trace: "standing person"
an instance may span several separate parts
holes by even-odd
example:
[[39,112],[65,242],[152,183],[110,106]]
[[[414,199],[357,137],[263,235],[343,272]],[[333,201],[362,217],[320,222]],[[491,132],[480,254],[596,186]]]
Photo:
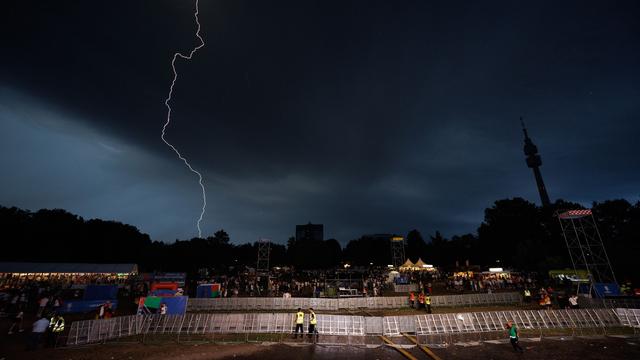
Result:
[[578,301],[578,296],[575,294],[573,294],[569,299],[569,304],[571,309],[577,309],[579,308]]
[[297,338],[298,332],[299,330],[301,334],[302,337],[304,333],[303,325],[304,323],[304,314],[301,309],[302,308],[298,308],[296,315],[296,323],[295,334],[294,338]]
[[61,306],[62,306],[62,302],[60,298],[59,297],[55,297],[53,303],[53,310],[54,312],[58,312],[59,311]]
[[60,334],[64,331],[65,323],[64,318],[59,314],[54,312],[49,324],[49,333],[47,339],[47,347],[56,347],[58,338]]
[[19,298],[19,310],[24,310],[27,308],[28,300],[29,302],[26,292],[22,291]]
[[37,317],[41,317],[49,301],[49,299],[45,294],[39,301],[39,308],[37,313]]
[[418,309],[420,309],[424,308],[425,304],[425,296],[423,292],[421,292],[418,297]]
[[409,295],[409,300],[411,308],[415,308],[415,294],[412,290]]
[[506,325],[508,331],[511,344],[515,351],[522,353],[525,351],[519,346],[518,341],[519,341],[517,328],[513,322],[512,320],[509,320]]
[[8,335],[12,335],[14,333],[13,331],[17,326],[18,332],[23,332],[24,330],[22,327],[24,317],[24,313],[22,311],[18,311],[14,317],[12,321],[12,324],[10,328],[9,327]]
[[313,338],[314,335],[318,333],[316,328],[317,322],[317,318],[313,308],[309,308],[309,325],[308,329],[309,333],[309,336]]
[[431,304],[431,299],[430,295],[426,295],[424,299],[425,304],[427,313],[431,314],[432,313]]
[[105,315],[106,308],[106,304],[104,303],[102,304],[101,304],[98,310],[98,314],[97,314],[98,319],[103,319]]
[[160,314],[163,315],[167,315],[168,309],[167,305],[164,303],[162,303],[160,307]]
[[104,303],[99,307],[98,312],[98,319],[100,319],[111,318],[112,316],[111,301],[106,301],[108,302]]
[[531,299],[531,291],[527,288],[525,288],[524,293],[524,300],[526,303],[530,303]]
[[104,319],[108,319],[112,318],[114,314],[114,310],[112,306],[110,300],[107,304],[104,315]]
[[11,298],[9,311],[14,312],[19,312],[19,304],[18,306],[19,297],[20,297],[18,293],[15,293],[13,297]]
[[42,316],[40,319],[33,323],[31,336],[30,335],[27,347],[27,350],[35,350],[38,346],[43,336],[47,330],[49,326],[49,321],[46,317]]
[[552,306],[551,298],[550,298],[549,294],[545,294],[543,300],[543,307],[547,309],[547,310],[551,310]]

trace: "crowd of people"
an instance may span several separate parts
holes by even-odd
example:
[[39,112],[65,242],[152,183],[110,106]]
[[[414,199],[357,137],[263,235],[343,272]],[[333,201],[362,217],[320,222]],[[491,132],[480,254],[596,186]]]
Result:
[[492,272],[475,272],[467,271],[465,272],[459,272],[451,273],[447,276],[446,285],[446,290],[457,292],[491,292],[499,290],[522,290],[528,288],[536,288],[538,283],[536,274],[532,273]]
[[[328,271],[295,271],[289,268],[275,269],[267,276],[248,269],[234,272],[215,274],[201,281],[220,284],[219,296],[224,297],[319,297],[399,295],[394,287],[403,284],[411,285],[414,289],[408,295],[408,302],[412,308],[431,313],[431,296],[455,293],[506,291],[521,291],[526,304],[537,304],[543,309],[560,308],[579,309],[578,298],[570,289],[573,285],[569,283],[555,283],[551,280],[542,281],[533,273],[499,272],[473,272],[469,271],[445,273],[436,270],[424,271],[411,271],[398,273],[386,268],[341,268]],[[11,336],[31,329],[28,344],[28,349],[34,349],[44,342],[45,346],[56,346],[59,336],[65,330],[65,321],[61,314],[65,302],[82,299],[82,288],[89,284],[118,284],[121,292],[132,298],[149,295],[149,284],[131,278],[127,283],[120,277],[97,275],[76,275],[72,276],[33,276],[7,277],[0,279],[0,311],[9,321],[7,335]],[[111,302],[107,301],[96,308],[93,318],[105,319],[115,315]],[[168,314],[167,304],[162,303],[154,313]],[[316,323],[315,314],[311,308],[309,313]]]
[[[8,337],[29,330],[28,324],[32,324],[27,349],[34,349],[42,342],[49,347],[55,347],[58,342],[59,335],[63,333],[65,328],[65,321],[61,311],[67,301],[81,300],[84,286],[91,284],[120,284],[123,280],[113,276],[87,275],[72,275],[42,276],[36,275],[3,277],[0,282],[0,314],[11,321],[7,333]],[[95,318],[108,318],[114,315],[109,300],[95,309]]]
[[354,270],[346,271],[342,270],[326,271],[290,271],[290,269],[277,269],[268,276],[258,275],[251,271],[240,272],[233,275],[223,274],[211,276],[202,283],[221,283],[220,297],[244,297],[265,296],[278,297],[282,296],[303,297],[340,296],[339,289],[355,289],[357,294],[363,296],[381,296],[385,290],[389,290],[390,286],[387,281],[388,271],[370,269],[364,270]]

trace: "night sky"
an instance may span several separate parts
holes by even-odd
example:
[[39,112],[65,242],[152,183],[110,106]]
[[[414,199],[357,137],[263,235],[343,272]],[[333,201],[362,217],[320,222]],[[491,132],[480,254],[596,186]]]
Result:
[[[476,231],[485,209],[498,199],[519,196],[540,204],[531,169],[526,167],[519,116],[523,116],[544,163],[541,170],[552,200],[560,198],[584,203],[616,198],[640,201],[640,2],[634,1],[442,1],[200,1],[200,17],[205,45],[189,62],[178,60],[179,76],[172,101],[173,117],[166,136],[204,176],[209,203],[202,225],[205,236],[223,227],[237,244],[265,237],[284,243],[298,223],[325,223],[325,236],[344,242],[368,233],[406,233],[415,227],[427,235],[439,230],[446,236]],[[202,199],[197,179],[159,138],[167,114],[164,104],[172,77],[170,62],[174,52],[188,53],[196,44],[193,1],[42,1],[8,0],[0,4],[0,204],[28,209],[63,208],[86,218],[112,219],[132,224],[156,240],[169,241],[194,237]]]

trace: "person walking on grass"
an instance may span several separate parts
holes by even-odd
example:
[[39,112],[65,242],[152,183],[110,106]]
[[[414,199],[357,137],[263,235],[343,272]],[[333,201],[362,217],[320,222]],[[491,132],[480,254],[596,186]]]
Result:
[[510,337],[510,342],[515,351],[520,352],[518,353],[522,353],[525,351],[520,347],[519,343],[518,332],[517,328],[512,320],[509,320],[506,324],[506,328],[508,329],[509,339]]

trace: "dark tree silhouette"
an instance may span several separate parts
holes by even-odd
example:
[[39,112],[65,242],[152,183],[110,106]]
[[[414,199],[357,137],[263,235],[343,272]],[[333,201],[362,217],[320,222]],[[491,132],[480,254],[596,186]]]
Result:
[[[0,254],[1,261],[137,263],[142,271],[184,271],[195,274],[202,268],[223,270],[228,268],[255,267],[257,259],[257,244],[234,245],[228,233],[221,229],[205,239],[197,238],[166,243],[154,241],[131,225],[97,219],[87,220],[61,209],[31,211],[0,206],[0,232],[3,248]],[[411,230],[407,235],[406,253],[414,262],[420,257],[426,262],[449,269],[468,260],[473,264],[494,265],[498,259],[503,266],[523,270],[534,270],[544,274],[549,270],[571,266],[565,244],[556,215],[557,211],[582,208],[579,204],[558,200],[549,207],[540,208],[521,198],[499,200],[486,210],[484,220],[478,229],[478,235],[468,234],[446,238],[437,230],[426,244],[418,230]],[[271,247],[271,266],[292,265],[304,269],[332,268],[345,261],[358,265],[384,266],[391,261],[389,239],[384,237],[364,236],[347,243],[343,251],[337,239],[296,242],[295,238],[289,238],[287,245],[274,243]],[[591,205],[615,272],[619,281],[637,281],[639,273],[635,267],[640,248],[640,202],[632,204],[625,200],[609,200]]]

